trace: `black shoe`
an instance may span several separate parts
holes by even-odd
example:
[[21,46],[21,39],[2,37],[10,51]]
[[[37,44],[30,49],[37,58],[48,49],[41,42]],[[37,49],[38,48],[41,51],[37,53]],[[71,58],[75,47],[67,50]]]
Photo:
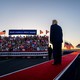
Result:
[[52,63],[52,65],[57,65],[59,63]]

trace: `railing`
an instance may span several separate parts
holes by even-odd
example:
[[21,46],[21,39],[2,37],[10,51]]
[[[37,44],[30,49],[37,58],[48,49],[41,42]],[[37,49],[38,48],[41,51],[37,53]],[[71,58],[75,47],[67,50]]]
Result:
[[48,52],[0,52],[0,56],[47,56],[48,54]]

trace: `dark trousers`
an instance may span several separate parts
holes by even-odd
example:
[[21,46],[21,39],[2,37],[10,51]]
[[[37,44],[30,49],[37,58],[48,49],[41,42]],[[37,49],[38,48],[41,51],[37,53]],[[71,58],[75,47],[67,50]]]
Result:
[[54,64],[57,64],[62,62],[62,43],[54,43],[53,46],[53,52]]
[[48,52],[48,57],[50,61],[51,59],[52,53],[50,52]]

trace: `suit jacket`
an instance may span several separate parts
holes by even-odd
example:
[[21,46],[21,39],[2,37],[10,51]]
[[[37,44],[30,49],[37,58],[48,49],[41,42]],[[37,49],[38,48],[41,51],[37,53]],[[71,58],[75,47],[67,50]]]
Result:
[[55,43],[62,43],[63,41],[63,36],[62,29],[59,25],[55,24],[53,25],[51,25],[50,30],[50,41],[52,44]]
[[50,47],[48,47],[48,53],[51,54],[52,54],[52,48]]

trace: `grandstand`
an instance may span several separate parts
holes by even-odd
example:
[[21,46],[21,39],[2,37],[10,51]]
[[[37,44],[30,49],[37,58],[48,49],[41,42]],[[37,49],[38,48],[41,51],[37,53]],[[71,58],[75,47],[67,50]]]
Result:
[[32,36],[12,36],[14,37],[10,36],[0,36],[0,56],[46,56],[47,54],[47,50],[49,42],[48,40],[48,36],[44,36],[32,35],[34,36],[30,35]]

